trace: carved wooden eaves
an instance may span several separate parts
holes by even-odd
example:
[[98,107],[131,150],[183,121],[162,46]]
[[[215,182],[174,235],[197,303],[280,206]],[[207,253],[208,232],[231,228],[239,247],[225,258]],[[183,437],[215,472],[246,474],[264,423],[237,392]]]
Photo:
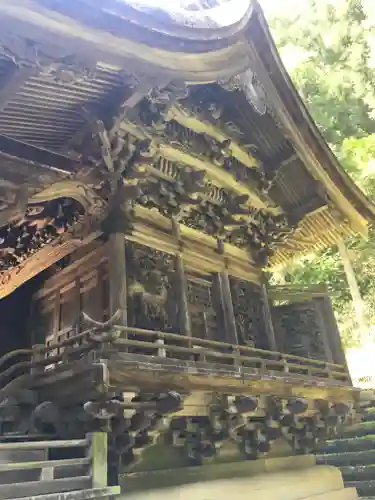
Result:
[[19,286],[82,246],[95,239],[101,232],[101,224],[107,215],[107,202],[103,199],[92,189],[82,182],[70,180],[63,180],[52,185],[28,199],[24,213],[17,218],[0,229],[0,299],[12,292]]

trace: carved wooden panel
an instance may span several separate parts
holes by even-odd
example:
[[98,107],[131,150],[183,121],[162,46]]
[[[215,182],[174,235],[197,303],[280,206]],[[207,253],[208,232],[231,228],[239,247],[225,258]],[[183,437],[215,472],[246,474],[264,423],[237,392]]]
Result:
[[126,251],[126,257],[128,274],[129,306],[129,324],[144,329],[172,332],[178,332],[178,294],[175,288],[176,258],[174,256],[137,243],[127,242]]
[[308,358],[327,360],[327,354],[325,346],[325,338],[324,323],[314,300],[306,302],[278,306],[273,308],[272,313],[279,351]]
[[258,285],[246,281],[230,278],[231,292],[235,318],[238,339],[240,344],[246,345],[252,347],[269,349],[264,314],[264,307],[261,289]]
[[211,279],[202,279],[194,277],[188,277],[187,284],[187,294],[188,304],[191,322],[191,328],[193,337],[200,338],[207,338],[213,340],[218,340],[218,326],[217,309],[213,295],[213,283]]
[[[109,306],[108,293],[108,268],[106,260],[94,258],[90,261],[82,261],[82,265],[73,264],[62,271],[56,271],[55,275],[47,282],[34,299],[33,316],[34,343],[44,343],[48,346],[61,342],[76,335],[84,326],[81,319],[81,313],[84,312],[94,319],[100,321],[107,319]],[[52,356],[62,352],[63,348],[50,351],[48,355]],[[95,253],[91,254],[95,257]]]

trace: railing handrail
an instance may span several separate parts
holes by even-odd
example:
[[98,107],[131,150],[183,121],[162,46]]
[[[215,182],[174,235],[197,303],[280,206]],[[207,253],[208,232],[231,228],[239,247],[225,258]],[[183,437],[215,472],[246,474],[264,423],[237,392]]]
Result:
[[90,444],[90,440],[86,438],[86,439],[69,440],[37,441],[18,442],[0,443],[0,451],[11,450],[15,449],[15,446],[18,450],[43,449],[51,449],[49,448],[57,449],[66,448],[85,447]]
[[[109,498],[120,493],[120,488],[107,485],[107,434],[103,432],[96,432],[87,435],[85,439],[68,440],[0,443],[0,451],[7,451],[30,450],[42,452],[41,460],[0,463],[0,473],[17,473],[16,478],[20,477],[19,473],[26,470],[30,471],[35,470],[34,474],[39,478],[26,479],[26,481],[16,481],[4,484],[0,481],[0,498],[5,493],[6,497],[23,499],[30,498],[41,499],[56,498],[77,499]],[[44,452],[49,449],[66,448],[77,448],[80,447],[85,448],[84,458],[77,458],[50,460]],[[55,477],[55,469],[65,469],[70,468],[69,474],[65,477]]]
[[[308,369],[308,373],[314,377],[313,373],[324,374],[333,379],[347,375],[347,369],[345,365],[303,357],[296,355],[219,341],[192,337],[180,334],[112,324],[104,331],[99,327],[93,326],[66,339],[46,346],[37,346],[29,350],[23,349],[10,352],[0,358],[0,366],[14,357],[21,355],[30,355],[30,360],[16,363],[0,374],[0,382],[8,379],[15,373],[22,369],[29,370],[45,367],[68,360],[71,354],[75,356],[85,354],[92,350],[94,344],[105,342],[120,345],[126,345],[136,347],[155,348],[155,344],[139,339],[128,339],[129,335],[135,335],[153,337],[160,341],[169,340],[185,343],[185,346],[163,344],[164,351],[177,352],[184,352],[197,355],[197,348],[206,349],[212,349],[211,356],[218,358],[235,359],[239,361],[266,364],[266,363],[281,367],[286,365],[287,369],[282,371]],[[71,351],[67,351],[50,356],[45,355],[51,352],[74,345],[81,339],[87,341],[76,347]],[[111,335],[111,332],[122,332],[126,335],[122,338],[117,339],[117,335]],[[67,333],[72,331],[75,327],[68,327],[61,331]],[[230,352],[221,352],[220,349],[224,349]],[[6,383],[2,383],[2,388],[6,387]]]
[[306,358],[295,355],[251,347],[242,345],[232,344],[224,342],[187,336],[180,334],[138,328],[119,325],[114,325],[113,328],[127,333],[131,333],[154,336],[156,335],[166,339],[185,340],[190,343],[206,345],[211,346],[231,348],[235,351],[241,350],[261,354],[267,354],[280,357],[286,359],[302,361],[318,365],[323,365],[336,368],[341,368],[345,369],[344,365],[339,364],[322,360],[317,360],[309,358]]

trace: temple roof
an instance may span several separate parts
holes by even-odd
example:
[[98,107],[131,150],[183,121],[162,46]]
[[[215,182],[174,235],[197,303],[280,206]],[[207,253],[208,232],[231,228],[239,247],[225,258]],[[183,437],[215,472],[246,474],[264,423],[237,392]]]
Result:
[[[170,16],[159,9],[139,9],[118,0],[77,0],[73,2],[54,0],[0,0],[0,296],[4,296],[29,278],[99,235],[110,226],[119,225],[124,232],[137,232],[140,222],[151,225],[168,239],[171,217],[180,224],[182,237],[193,239],[203,234],[207,241],[219,241],[231,252],[233,247],[245,251],[254,265],[280,265],[301,254],[333,244],[341,237],[353,234],[366,234],[368,224],[374,219],[375,207],[350,179],[323,139],[292,83],[282,63],[259,5],[255,2],[228,26],[212,23],[205,28],[192,10],[187,18]],[[109,184],[121,179],[122,183],[122,221],[114,221]],[[217,7],[214,2],[206,2],[211,10]]]

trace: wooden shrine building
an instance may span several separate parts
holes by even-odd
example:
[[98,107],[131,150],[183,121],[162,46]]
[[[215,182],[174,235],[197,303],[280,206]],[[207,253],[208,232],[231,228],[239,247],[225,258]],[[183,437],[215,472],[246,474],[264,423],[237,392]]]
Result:
[[[354,417],[360,393],[352,387],[330,301],[324,288],[267,287],[265,272],[310,252],[319,250],[348,235],[365,234],[374,217],[375,207],[351,181],[324,141],[294,87],[280,59],[258,2],[206,0],[199,9],[193,1],[171,13],[157,7],[117,0],[0,0],[0,320],[1,324],[0,433],[2,437],[35,434],[77,440],[94,429],[106,429],[110,438],[110,470],[129,465],[153,439],[164,439],[184,453],[188,463],[198,464],[220,452],[223,442],[232,441],[245,459],[268,453],[273,442],[281,437],[302,454]],[[225,26],[216,19],[232,2],[233,8]]]

